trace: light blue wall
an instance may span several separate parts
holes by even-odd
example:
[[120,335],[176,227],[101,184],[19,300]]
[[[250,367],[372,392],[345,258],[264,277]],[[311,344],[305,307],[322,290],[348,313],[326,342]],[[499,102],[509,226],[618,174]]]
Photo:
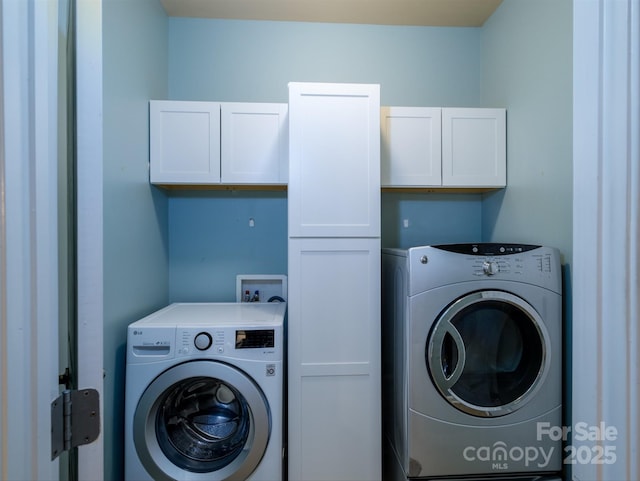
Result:
[[[177,100],[288,102],[288,81],[356,82],[381,84],[381,104],[419,106],[478,106],[480,90],[480,30],[476,28],[440,28],[246,21],[170,18],[169,23],[169,98]],[[239,273],[281,274],[287,272],[286,241],[286,195],[235,193],[202,193],[198,196],[171,194],[169,216],[170,246],[170,297],[172,301],[218,300],[225,301],[235,300],[235,276]],[[481,236],[481,199],[479,195],[464,196],[384,194],[382,217],[383,224],[382,243],[386,246],[407,246],[428,243],[478,241]],[[256,228],[248,228],[248,217],[256,215]],[[403,218],[410,218],[410,228],[399,228]]]
[[[477,194],[423,194],[383,193],[382,200],[382,217],[384,228],[382,239],[382,246],[407,248],[413,246],[452,243],[479,242],[481,235],[481,203]],[[404,220],[408,220],[408,227],[404,227]]]
[[[171,265],[170,288],[172,300],[187,302],[224,302],[235,301],[236,274],[287,274],[287,211],[286,192],[217,191],[206,193],[189,193],[178,194],[171,199],[169,212],[170,226],[170,259]],[[251,218],[254,222],[253,228],[248,224]]]
[[539,0],[532,2],[517,0],[505,0],[482,29],[481,68],[481,90],[483,104],[507,107],[507,188],[503,191],[486,196],[482,210],[484,240],[507,240],[549,245],[560,248],[565,263],[571,263],[572,248],[572,0]]
[[123,478],[124,368],[127,324],[168,303],[168,237],[167,222],[168,202],[166,196],[148,184],[148,99],[167,97],[167,18],[158,0],[103,0],[104,180],[104,414],[105,469],[104,479],[115,480]]
[[170,18],[169,93],[171,99],[274,102],[288,102],[287,83],[292,81],[381,83],[381,103],[390,105],[476,106],[479,99],[479,28],[438,28],[223,20]]
[[[563,263],[564,373],[564,425],[571,425],[571,327],[573,320],[571,308],[572,216],[572,155],[572,82],[572,0],[539,0],[532,2],[517,0],[505,0],[482,29],[482,102],[507,106],[507,188],[503,191],[486,196],[482,204],[483,236],[488,241],[504,239],[553,246],[560,249]],[[566,480],[572,478],[567,464]]]

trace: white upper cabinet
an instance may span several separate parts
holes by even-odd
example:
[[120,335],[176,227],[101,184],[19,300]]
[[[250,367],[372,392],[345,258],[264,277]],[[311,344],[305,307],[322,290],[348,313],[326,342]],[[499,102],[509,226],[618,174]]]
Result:
[[506,109],[448,108],[442,110],[442,178],[444,186],[461,187],[506,187]]
[[397,107],[382,107],[381,114],[382,187],[434,187],[467,188],[497,188],[506,186],[506,109]]
[[160,184],[207,184],[220,182],[220,104],[211,102],[167,101],[150,101],[150,182]]
[[221,182],[233,184],[286,184],[288,179],[288,139],[287,116],[288,108],[286,104],[268,103],[221,103]]
[[289,87],[290,165],[288,193],[290,237],[376,237],[380,235],[380,120],[379,85],[342,84],[290,83]]
[[155,184],[198,185],[286,184],[288,173],[287,105],[266,103],[235,103],[168,101],[150,101],[150,181]]
[[381,183],[382,187],[395,186],[437,186],[441,184],[441,108],[391,107],[381,107]]

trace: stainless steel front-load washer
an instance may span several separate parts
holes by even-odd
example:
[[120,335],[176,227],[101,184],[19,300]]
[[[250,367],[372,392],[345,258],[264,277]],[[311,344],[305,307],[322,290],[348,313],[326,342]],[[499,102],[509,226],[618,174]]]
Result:
[[562,441],[549,435],[550,429],[562,427],[562,296],[559,252],[554,248],[516,244],[458,244],[383,250],[383,411],[385,444],[384,461],[386,480],[480,478],[499,475],[501,479],[537,479],[539,475],[558,480],[562,467]]
[[213,481],[269,481],[281,479],[283,471],[283,323],[286,303],[176,303],[133,323],[128,327],[125,402],[125,477],[127,481],[168,480]]

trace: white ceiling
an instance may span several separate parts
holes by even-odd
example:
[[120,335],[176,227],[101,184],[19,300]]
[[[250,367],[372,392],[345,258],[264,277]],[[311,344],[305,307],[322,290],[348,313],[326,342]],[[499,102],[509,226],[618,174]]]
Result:
[[160,0],[168,16],[254,20],[295,21],[397,25],[436,26],[462,26],[475,27],[482,26],[503,0]]

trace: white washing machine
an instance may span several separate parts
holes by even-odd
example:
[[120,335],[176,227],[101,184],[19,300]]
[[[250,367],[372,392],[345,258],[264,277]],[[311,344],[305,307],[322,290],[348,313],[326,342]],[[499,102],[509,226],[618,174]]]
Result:
[[552,248],[514,244],[459,244],[383,250],[383,411],[385,444],[384,457],[385,480],[402,480],[419,478],[438,479],[558,479],[562,468],[562,443],[554,433],[562,427],[562,345],[561,268],[558,251]]
[[286,303],[176,303],[131,324],[128,328],[126,365],[125,442],[125,479],[129,481],[156,480],[236,480],[269,481],[282,479],[283,467],[283,325]]

